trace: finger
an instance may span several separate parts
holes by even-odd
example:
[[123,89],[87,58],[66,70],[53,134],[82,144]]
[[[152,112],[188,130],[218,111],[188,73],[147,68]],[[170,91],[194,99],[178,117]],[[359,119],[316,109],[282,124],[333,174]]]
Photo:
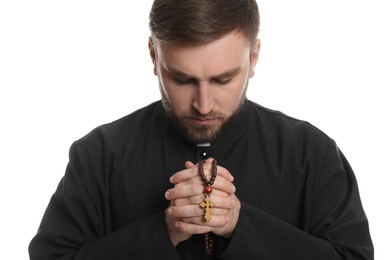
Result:
[[196,205],[186,205],[182,206],[173,206],[168,208],[167,213],[169,216],[177,218],[187,218],[200,217],[204,215],[204,212],[202,208]]
[[205,217],[186,218],[181,219],[176,222],[175,225],[181,232],[184,232],[192,234],[200,234],[212,231],[212,228],[219,228],[224,226],[228,224],[230,220],[228,216],[225,215],[221,216],[215,215],[211,217],[210,221],[205,221],[204,218]]
[[216,178],[213,185],[212,186],[212,193],[219,191],[227,193],[225,194],[227,195],[234,194],[236,190],[236,188],[234,184],[224,178]]
[[175,226],[177,230],[182,233],[193,234],[203,234],[211,231],[212,227],[210,227],[206,225],[202,225],[187,223],[179,220],[175,222]]
[[[170,177],[170,182],[174,184],[180,183],[195,177],[199,175],[198,170],[198,164],[196,164],[196,165],[189,161],[187,161],[186,160],[185,165],[186,170],[180,171],[176,173]],[[209,172],[211,171],[211,167],[212,159],[207,159],[205,162],[204,166],[204,170]]]
[[[183,206],[170,206],[166,211],[166,212],[170,217],[174,218],[178,218],[182,219],[187,218],[199,218],[204,219],[205,212],[203,208],[202,208],[198,205],[185,205]],[[211,211],[211,215],[214,216],[228,216],[230,209],[212,208]]]
[[187,167],[188,166],[192,164],[191,162],[187,161],[185,164],[187,169],[180,171],[172,175],[169,180],[172,184],[176,184],[190,179],[193,178],[198,175],[197,168],[195,165],[192,165],[192,167],[188,168]]
[[188,169],[194,166],[195,164],[189,161],[186,161],[185,164],[185,168]]
[[172,205],[176,206],[191,205],[197,205],[201,204],[204,200],[204,194],[200,194],[198,195],[197,195],[185,198],[180,199],[176,199],[172,201]]
[[[234,178],[230,172],[225,168],[221,166],[217,166],[217,175],[224,178],[229,181],[231,182],[234,181]],[[204,172],[206,176],[210,176],[213,167],[212,165],[213,159],[209,158],[210,159],[206,160],[203,166],[204,168]]]
[[[235,199],[231,197],[217,196],[212,195],[211,198],[212,202],[215,204],[215,208],[224,209],[232,209],[236,204],[237,203]],[[198,206],[202,203],[203,203],[205,198],[203,194],[199,195],[193,196],[187,198],[181,199],[177,199],[172,201],[172,205],[175,206],[194,205]]]
[[[212,194],[217,193],[217,195],[224,196],[228,196],[235,193],[236,192],[236,188],[234,184],[230,182],[223,178],[216,178],[213,185],[212,186]],[[205,185],[203,181],[199,176],[196,176],[192,178],[182,182],[175,184],[175,188],[178,187],[191,185],[192,184],[201,185],[205,188]],[[206,178],[208,178],[209,179],[207,175]]]
[[[198,170],[198,164],[196,164],[196,165],[189,161],[185,161],[185,166],[186,170],[180,171],[176,173],[170,177],[170,181],[172,184],[176,184],[190,179],[195,177],[199,175]],[[218,176],[225,178],[227,181],[231,182],[235,179],[234,178],[227,169],[221,166],[217,166],[217,172]],[[210,158],[205,161],[204,166],[204,171],[206,176],[210,176],[212,168],[212,162],[213,160],[214,159]]]
[[235,207],[237,202],[236,201],[234,198],[228,197],[229,198],[223,197],[215,197],[215,196],[211,198],[215,205],[216,206],[212,209],[227,209],[227,210],[231,209]]
[[180,221],[188,224],[203,225],[211,227],[220,227],[226,225],[228,222],[229,224],[229,217],[226,215],[212,215],[210,220],[208,221],[205,220],[204,216],[197,217],[191,218],[183,218],[178,221]]
[[189,197],[198,195],[203,193],[203,186],[199,184],[191,184],[189,185],[176,186],[173,188],[168,190],[165,194],[165,198],[168,200],[172,200],[184,198],[188,198]]
[[234,180],[234,178],[232,174],[225,168],[221,166],[217,166],[217,172],[218,176],[220,176],[231,182],[235,181]]

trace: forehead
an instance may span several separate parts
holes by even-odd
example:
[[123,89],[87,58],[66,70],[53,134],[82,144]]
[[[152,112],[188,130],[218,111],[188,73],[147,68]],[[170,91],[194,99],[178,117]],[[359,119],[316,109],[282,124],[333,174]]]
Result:
[[157,55],[160,63],[165,67],[170,67],[184,72],[190,75],[205,76],[211,74],[217,74],[236,67],[240,67],[244,68],[249,61],[250,53],[250,45],[248,40],[240,32],[234,31],[217,40],[205,44],[189,45],[183,45],[157,42]]

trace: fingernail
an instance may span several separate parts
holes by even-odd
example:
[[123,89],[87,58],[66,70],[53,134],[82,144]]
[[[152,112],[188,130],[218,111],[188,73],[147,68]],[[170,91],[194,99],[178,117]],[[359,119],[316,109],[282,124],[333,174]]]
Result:
[[236,200],[231,200],[230,202],[230,206],[233,208],[234,207],[236,202],[234,201]]
[[172,175],[169,179],[169,180],[172,184],[174,180],[174,175]]
[[168,208],[167,212],[168,214],[168,215],[172,216],[173,212],[172,208]]
[[170,198],[170,194],[169,189],[167,192],[166,190],[165,197],[168,201]]

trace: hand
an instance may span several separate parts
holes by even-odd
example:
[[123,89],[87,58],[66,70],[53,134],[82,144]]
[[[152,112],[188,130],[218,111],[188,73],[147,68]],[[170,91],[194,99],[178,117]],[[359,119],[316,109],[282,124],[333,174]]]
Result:
[[[212,232],[219,236],[230,237],[236,225],[238,219],[240,207],[240,202],[234,194],[235,188],[232,183],[233,177],[225,168],[218,166],[218,176],[214,183],[211,198],[216,205],[212,210],[212,218],[208,223],[204,219],[204,210],[199,205],[204,201],[204,184],[198,174],[198,166],[190,162],[185,162],[186,169],[173,175],[170,180],[175,186],[166,192],[166,198],[171,201],[170,206],[166,211],[166,220],[169,233],[172,241],[175,246],[179,243],[189,238],[194,234],[199,234]],[[212,159],[208,159],[204,165],[205,174],[210,178],[211,164]]]

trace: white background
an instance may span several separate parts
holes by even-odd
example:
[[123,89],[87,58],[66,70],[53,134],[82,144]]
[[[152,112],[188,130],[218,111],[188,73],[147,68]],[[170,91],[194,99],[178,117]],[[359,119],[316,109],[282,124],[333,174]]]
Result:
[[[0,236],[1,240],[0,259],[28,259],[27,246],[36,231],[50,197],[64,173],[68,158],[68,149],[72,142],[81,137],[98,125],[112,121],[158,99],[159,93],[147,50],[148,30],[148,14],[152,1],[106,1],[2,0],[0,4],[0,163]],[[372,237],[376,248],[376,259],[390,259],[388,236],[390,232],[389,139],[389,92],[385,89],[390,87],[390,9],[387,5],[388,0],[329,0],[325,1],[307,0],[258,0],[261,11],[261,54],[255,77],[250,83],[248,97],[265,106],[311,122],[335,140],[352,165],[358,180],[362,201],[369,219]]]

